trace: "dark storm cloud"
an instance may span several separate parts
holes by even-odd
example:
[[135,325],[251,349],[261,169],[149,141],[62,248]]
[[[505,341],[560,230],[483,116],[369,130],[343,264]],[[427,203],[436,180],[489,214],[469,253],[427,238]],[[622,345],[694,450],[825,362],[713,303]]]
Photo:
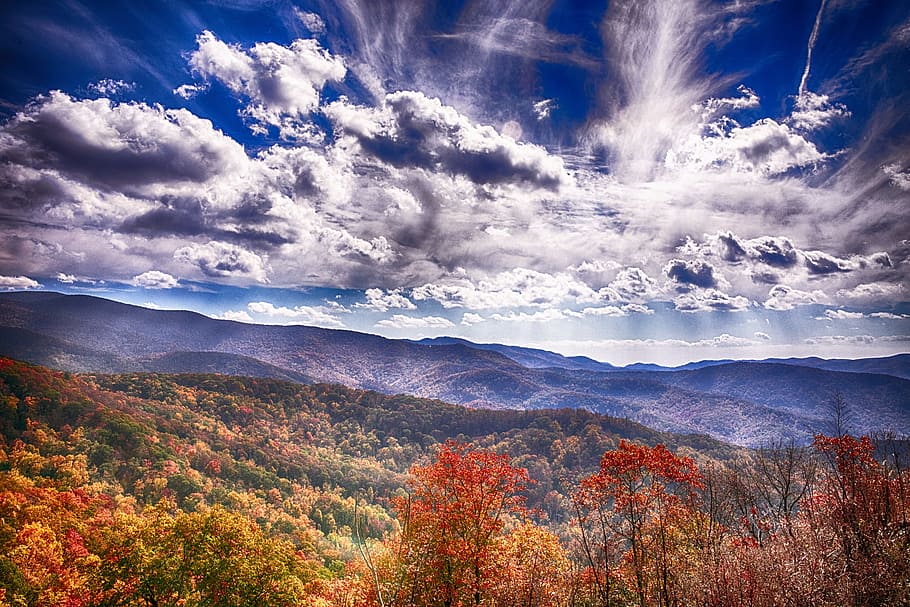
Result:
[[702,261],[689,261],[678,259],[674,259],[669,262],[665,268],[665,272],[667,276],[678,283],[685,285],[693,285],[704,288],[708,288],[717,286],[717,280],[715,279],[713,267],[709,264]]

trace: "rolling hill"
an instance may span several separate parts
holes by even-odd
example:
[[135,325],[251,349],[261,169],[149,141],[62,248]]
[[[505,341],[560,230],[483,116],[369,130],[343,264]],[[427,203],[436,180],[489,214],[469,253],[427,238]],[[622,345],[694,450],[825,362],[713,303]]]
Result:
[[[849,404],[856,433],[888,430],[910,435],[910,381],[899,377],[861,371],[863,362],[851,361],[858,371],[830,370],[794,364],[723,362],[679,370],[626,370],[585,359],[572,359],[539,350],[480,344],[451,339],[419,343],[354,332],[299,326],[265,326],[212,319],[192,312],[151,310],[88,296],[35,292],[0,294],[0,354],[69,371],[123,372],[138,371],[207,372],[335,383],[392,394],[410,394],[474,407],[524,409],[577,408],[628,418],[660,430],[704,434],[741,445],[756,445],[780,439],[804,441],[826,425],[830,400],[838,393]],[[882,368],[868,362],[865,368]]]

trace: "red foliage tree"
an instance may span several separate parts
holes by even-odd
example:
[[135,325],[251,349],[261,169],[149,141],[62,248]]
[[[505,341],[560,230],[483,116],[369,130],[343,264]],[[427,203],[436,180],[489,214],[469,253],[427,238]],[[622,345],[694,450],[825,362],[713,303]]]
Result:
[[507,455],[472,448],[466,444],[449,441],[440,447],[435,461],[427,466],[417,466],[412,469],[411,495],[394,502],[403,527],[397,548],[397,570],[380,590],[379,603],[455,607],[483,604],[489,596],[496,571],[494,552],[508,516],[525,514],[524,498],[519,494],[529,482],[526,470],[512,466]]
[[[585,551],[604,605],[610,605],[616,573],[625,574],[640,606],[654,602],[668,606],[676,602],[671,566],[671,551],[673,547],[673,528],[678,518],[684,518],[694,495],[693,490],[701,487],[701,477],[692,458],[675,456],[662,445],[651,447],[629,443],[623,440],[615,450],[608,451],[602,456],[599,472],[582,479],[578,490],[573,497],[581,526]],[[621,572],[610,571],[617,564],[621,565]],[[591,521],[597,533],[591,534]],[[615,560],[621,555],[620,563]]]

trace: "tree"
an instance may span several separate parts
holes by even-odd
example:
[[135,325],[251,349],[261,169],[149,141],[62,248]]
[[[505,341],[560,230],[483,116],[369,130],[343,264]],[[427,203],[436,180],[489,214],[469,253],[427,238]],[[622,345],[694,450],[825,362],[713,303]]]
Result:
[[448,441],[440,447],[433,463],[412,468],[411,495],[394,501],[402,529],[390,552],[395,555],[390,567],[385,566],[376,589],[378,603],[386,605],[401,605],[459,607],[482,604],[490,596],[497,565],[494,553],[508,516],[525,514],[524,500],[520,493],[530,482],[526,470],[511,466],[509,456],[475,448],[463,443]]
[[568,577],[571,567],[568,557],[557,536],[529,521],[524,521],[499,539],[496,551],[496,574],[491,585],[492,604],[498,607],[556,607],[562,605],[565,597],[568,593]]
[[[701,476],[692,458],[674,456],[662,445],[648,447],[621,440],[617,449],[605,452],[601,459],[599,472],[582,479],[574,498],[576,505],[589,563],[592,568],[602,567],[596,577],[604,606],[611,602],[611,563],[615,563],[617,549],[624,550],[622,561],[624,571],[641,607],[653,603],[665,606],[676,604],[678,596],[671,569],[671,555],[675,542],[677,521],[686,517],[690,511],[695,489],[702,486]],[[592,536],[584,518],[592,513],[597,522],[598,536]]]
[[303,585],[309,578],[291,544],[265,535],[253,521],[219,507],[196,513],[171,512],[167,503],[146,510],[140,515],[120,514],[109,530],[110,544],[104,555],[98,578],[104,598],[98,604],[109,607],[140,604],[156,607],[169,605],[225,607],[262,605],[279,607],[297,605],[304,598]]

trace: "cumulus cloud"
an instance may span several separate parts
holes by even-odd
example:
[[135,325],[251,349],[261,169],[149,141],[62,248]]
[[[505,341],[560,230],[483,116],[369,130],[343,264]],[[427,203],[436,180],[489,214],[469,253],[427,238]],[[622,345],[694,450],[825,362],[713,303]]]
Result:
[[701,110],[702,122],[707,124],[719,116],[746,109],[753,109],[760,106],[760,99],[755,91],[741,84],[736,88],[740,95],[739,97],[710,98],[704,102],[693,107],[693,109]]
[[478,314],[468,312],[463,314],[462,319],[460,324],[464,326],[473,326],[481,323],[487,321],[484,317]]
[[130,282],[134,286],[149,289],[169,289],[176,288],[179,284],[178,280],[172,275],[156,270],[151,270],[135,276]]
[[819,251],[800,251],[805,260],[805,264],[810,274],[821,275],[840,272],[845,273],[869,267],[880,268],[889,268],[893,267],[890,257],[887,253],[881,252],[866,256],[854,255],[847,259],[838,257]]
[[886,320],[899,320],[910,319],[910,314],[897,314],[889,312],[875,312],[868,315],[870,318],[874,318]]
[[[867,255],[852,255],[848,257],[841,257],[819,250],[804,250],[796,247],[789,238],[778,236],[766,236],[744,240],[729,231],[716,233],[708,237],[705,246],[693,242],[688,246],[696,253],[715,255],[728,262],[737,264],[746,261],[781,270],[794,270],[802,264],[809,276],[823,276],[835,274],[845,274],[869,268],[876,269],[886,269],[894,267],[889,254],[885,252],[878,252]],[[781,275],[774,272],[754,267],[752,277],[756,282],[775,283],[780,281]]]
[[194,84],[183,84],[172,90],[172,93],[186,100],[192,99],[192,98],[205,91],[209,88],[208,84],[202,84],[198,85]]
[[817,318],[820,320],[855,320],[864,318],[866,316],[861,312],[852,312],[840,309],[836,310],[828,309],[823,317]]
[[687,312],[701,312],[714,311],[735,312],[747,310],[751,304],[750,300],[743,296],[732,296],[712,288],[706,289],[696,289],[680,295],[673,299],[676,310]]
[[789,268],[797,264],[799,259],[797,250],[789,239],[782,237],[762,237],[746,241],[746,245],[749,256],[753,259],[770,266],[778,268]]
[[416,305],[403,294],[401,289],[397,289],[386,291],[376,288],[366,289],[364,294],[366,299],[366,303],[357,303],[355,306],[369,309],[381,312],[387,312],[390,308],[412,310],[417,310]]
[[678,259],[673,259],[668,262],[664,269],[665,274],[674,281],[682,285],[692,285],[704,288],[711,288],[717,286],[717,280],[714,274],[714,268],[709,264],[700,260],[690,261]]
[[506,314],[497,313],[490,315],[490,320],[505,322],[548,322],[567,318],[566,312],[558,309],[546,309],[530,313],[524,312],[510,312]]
[[270,282],[267,275],[268,269],[266,261],[257,254],[232,244],[223,242],[211,241],[205,244],[194,243],[178,249],[174,252],[174,260],[195,265],[206,277],[247,277],[265,283]]
[[280,134],[287,138],[312,138],[314,134],[312,124],[302,120],[319,107],[321,91],[327,82],[341,82],[347,73],[344,62],[321,47],[315,39],[297,39],[287,47],[272,43],[258,43],[246,50],[238,46],[226,44],[209,31],[205,31],[197,37],[197,50],[192,53],[189,62],[194,71],[204,78],[215,78],[234,93],[247,98],[250,103],[242,112],[253,120],[252,129],[256,132],[266,132],[266,125],[278,127]]
[[524,268],[517,269],[500,273],[486,280],[481,280],[475,283],[467,279],[459,279],[446,284],[429,283],[413,289],[411,295],[414,300],[435,300],[446,308],[464,307],[473,310],[528,307],[552,307],[566,301],[581,303],[598,301],[602,296],[586,284],[565,273],[550,274]]
[[552,190],[571,182],[561,158],[551,155],[542,147],[532,144],[516,142],[513,138],[500,134],[493,127],[475,124],[452,107],[444,105],[439,100],[414,91],[402,91],[386,95],[382,108],[355,106],[343,99],[329,104],[324,111],[339,131],[354,138],[362,150],[384,162],[397,167],[415,167],[442,171],[456,175],[463,175],[479,184],[523,183]]
[[395,314],[389,319],[382,320],[376,323],[375,327],[380,327],[398,329],[419,329],[423,328],[438,329],[442,329],[453,328],[455,325],[446,318],[434,316],[418,317],[412,317],[399,314]]
[[761,341],[770,341],[772,340],[771,336],[766,333],[756,331],[758,332],[754,332],[754,337],[760,340]]
[[806,266],[811,274],[828,274],[838,272],[849,272],[856,267],[848,260],[838,258],[820,251],[804,252]]
[[219,315],[215,315],[214,318],[222,320],[226,320],[238,322],[250,323],[254,323],[256,322],[247,311],[243,310],[236,311],[232,310],[228,310]]
[[337,311],[329,306],[315,306],[302,305],[291,308],[284,306],[276,306],[269,301],[249,302],[247,307],[250,312],[263,316],[271,322],[303,324],[331,328],[344,328],[344,323],[333,314]]
[[776,285],[770,289],[767,300],[763,304],[766,309],[781,311],[788,311],[800,306],[827,302],[828,298],[822,291],[818,290],[810,292],[795,289],[785,285]]
[[827,126],[833,119],[850,117],[850,113],[843,104],[832,103],[827,95],[819,95],[807,90],[797,96],[794,109],[789,118],[789,122],[796,130],[811,131]]
[[42,285],[36,281],[26,276],[4,276],[0,275],[0,289],[9,290],[24,290],[41,288]]
[[67,284],[73,284],[77,280],[75,275],[69,275],[61,272],[56,275],[56,281]]
[[888,301],[899,300],[907,296],[907,289],[901,283],[881,282],[875,282],[871,283],[862,283],[848,289],[841,289],[836,292],[836,298],[840,300],[856,304],[861,304],[880,301]]
[[637,314],[650,315],[654,314],[654,310],[647,307],[641,304],[626,304],[621,306],[607,305],[608,306],[586,307],[579,312],[572,312],[568,310],[563,310],[568,315],[582,317],[589,316],[624,317],[633,314]]
[[830,157],[819,151],[814,144],[788,126],[766,117],[746,127],[738,126],[729,127],[729,123],[716,124],[708,136],[693,136],[667,153],[667,165],[671,170],[694,169],[705,171],[732,171],[738,173],[752,173],[763,176],[778,176],[791,170],[816,165]]
[[242,146],[214,128],[211,122],[182,109],[170,110],[141,103],[112,103],[109,99],[77,100],[62,92],[54,91],[30,105],[2,128],[4,136],[0,141],[0,157],[6,164],[5,171],[16,171],[19,194],[35,190],[45,198],[62,193],[60,184],[57,192],[48,192],[48,187],[62,176],[100,188],[142,193],[155,184],[200,183],[218,175],[241,169],[248,160]]
[[621,302],[642,303],[654,300],[662,293],[656,280],[652,279],[645,271],[638,267],[627,267],[620,271],[607,287],[600,290],[600,294],[610,301]]
[[608,306],[592,307],[587,307],[581,310],[578,314],[581,316],[595,316],[618,317],[628,316],[628,312],[620,307],[609,305]]

